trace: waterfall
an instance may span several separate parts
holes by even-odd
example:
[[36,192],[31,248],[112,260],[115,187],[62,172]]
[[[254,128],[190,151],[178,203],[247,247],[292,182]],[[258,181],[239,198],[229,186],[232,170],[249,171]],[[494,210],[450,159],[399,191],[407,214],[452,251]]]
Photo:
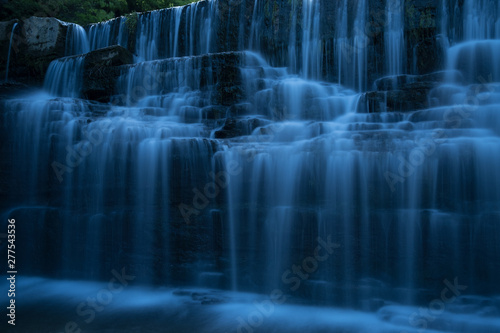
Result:
[[[262,15],[263,9],[263,0],[255,0],[252,15],[252,21],[250,29],[249,48],[251,50],[259,51],[261,47],[261,35],[263,27],[263,19]],[[292,3],[292,8],[293,14],[292,14],[294,18],[292,26],[296,25],[295,0]],[[289,47],[296,40],[291,37]],[[290,32],[292,33],[294,29]],[[292,62],[289,63],[292,64]]]
[[500,18],[499,20],[500,7],[499,3],[495,1],[481,0],[476,1],[472,0],[464,0],[463,5],[457,0],[452,0],[447,3],[442,5],[449,9],[451,15],[445,15],[442,19],[442,23],[446,28],[451,41],[454,43],[465,41],[487,39],[496,39],[500,38]]
[[79,97],[82,86],[83,74],[85,58],[84,56],[75,56],[71,57],[67,57],[52,61],[47,71],[44,82],[44,88],[51,94],[55,96],[68,97]]
[[449,11],[450,11],[449,4],[448,0],[441,0],[440,13],[441,17],[440,18],[441,23],[440,32],[443,36],[448,36],[448,31]]
[[[85,76],[86,55],[68,56],[52,61],[45,76],[44,92],[1,100],[3,151],[9,176],[2,179],[10,193],[3,204],[5,216],[17,219],[16,231],[24,241],[16,250],[26,275],[19,288],[19,301],[43,312],[29,326],[53,317],[56,332],[73,320],[84,330],[124,330],[143,325],[141,316],[147,312],[149,330],[169,329],[176,332],[416,332],[425,328],[433,332],[496,332],[500,326],[498,315],[500,263],[500,62],[499,8],[496,1],[472,0],[423,1],[422,8],[400,1],[337,0],[333,1],[208,0],[181,6],[137,14],[137,25],[130,16],[91,25],[88,29],[89,51],[115,44],[135,44],[136,63],[102,68],[115,78],[109,104],[82,99],[81,89],[95,78]],[[438,36],[446,36],[446,65],[438,72],[422,75],[402,75],[411,67],[406,52],[415,41],[431,42]],[[73,312],[87,299],[107,301],[108,290],[113,299],[90,326]],[[77,54],[85,51],[85,33],[78,25],[69,25],[65,54]],[[430,29],[410,28],[410,19],[423,20],[428,8],[433,20]],[[119,290],[116,273],[135,277]]]
[[8,55],[6,69],[6,73],[5,80],[7,83],[8,79],[9,71],[11,52],[12,45],[15,29],[17,27],[18,23],[16,21],[13,26],[11,32],[10,40],[9,42]]
[[126,48],[128,44],[129,28],[126,17],[120,17],[118,18],[90,25],[88,32],[89,47],[90,51],[96,50],[114,45],[120,45]]
[[[156,107],[155,115],[174,116],[186,118],[193,117],[197,120],[201,120],[202,108],[210,105],[214,82],[209,69],[203,68],[202,64],[203,58],[181,58],[169,60],[139,63],[126,71],[119,79],[119,91],[129,97],[129,105],[137,104],[141,106],[150,106],[152,111]],[[148,84],[143,86],[145,78]]]
[[86,53],[90,51],[89,42],[86,31],[80,26],[76,24],[68,24],[68,30],[66,36],[66,47],[65,56],[69,56],[82,54]]
[[404,30],[404,14],[405,6],[404,1],[396,0],[387,0],[386,7],[387,24],[384,34],[386,58],[386,72],[390,75],[396,75],[404,73],[405,53]]
[[500,39],[495,40],[487,40],[471,41],[459,44],[450,48],[448,51],[448,68],[450,71],[457,70],[461,70],[468,82],[477,82],[479,83],[496,82],[500,81],[500,65],[497,60],[500,56]]
[[338,59],[337,66],[338,83],[341,84],[344,76],[351,74],[349,73],[344,74],[344,69],[349,67],[344,63],[351,61],[351,50],[348,48],[349,44],[347,40],[348,38],[348,24],[347,20],[348,16],[347,9],[348,1],[344,0],[343,3],[339,9],[337,14],[336,27],[336,36],[335,43],[336,55],[336,59]]
[[90,50],[94,50],[106,47],[110,45],[110,41],[109,43],[111,28],[109,22],[101,22],[103,23],[94,24],[90,26],[89,32]]
[[368,31],[366,31],[366,23],[368,4],[366,0],[359,0],[357,4],[354,21],[350,24],[348,20],[349,14],[348,9],[349,1],[343,1],[342,5],[338,10],[336,24],[336,35],[333,48],[334,50],[333,54],[334,58],[333,62],[336,66],[335,70],[338,78],[336,82],[343,84],[361,91],[366,90],[368,83],[368,73],[367,68],[368,54]]
[[320,32],[320,2],[312,0],[304,0],[302,6],[303,11],[302,16],[303,20],[302,25],[303,34],[302,39],[302,75],[307,78],[315,78],[317,79],[321,77],[322,47]]
[[[297,39],[297,28],[296,30],[297,22],[297,8],[296,1],[292,1],[292,8],[291,6],[292,14],[292,19],[290,33],[288,48],[288,66],[293,74],[298,72],[297,55],[297,45],[296,47]],[[308,52],[304,44],[304,53]],[[303,31],[306,33],[306,30]]]
[[482,0],[465,0],[464,5],[464,40],[485,39],[496,39],[500,38],[500,34],[498,34],[499,16],[498,10],[499,10],[498,4],[494,1]]
[[356,18],[354,23],[353,49],[354,51],[353,68],[352,72],[354,77],[357,77],[357,83],[353,86],[359,90],[357,91],[362,91],[366,90],[368,83],[368,73],[367,64],[368,58],[367,54],[368,42],[368,38],[366,28],[367,5],[366,0],[358,1],[358,6],[356,12]]
[[[153,60],[190,55],[197,55],[209,53],[214,48],[213,41],[213,26],[215,11],[214,0],[196,2],[183,7],[175,7],[167,9],[154,11],[139,15],[137,32],[136,45],[138,55],[141,60]],[[185,24],[181,25],[184,20]]]

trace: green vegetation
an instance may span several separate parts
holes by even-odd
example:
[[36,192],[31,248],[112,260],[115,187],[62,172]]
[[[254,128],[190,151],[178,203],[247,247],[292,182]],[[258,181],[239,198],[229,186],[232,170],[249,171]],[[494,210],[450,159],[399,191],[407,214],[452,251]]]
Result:
[[7,2],[0,4],[0,20],[8,20],[16,18],[23,19],[31,16],[50,17],[55,17],[64,21],[77,23],[83,25],[90,23],[99,22],[130,13],[146,11],[183,5],[197,1],[198,0],[8,0]]
[[128,29],[129,33],[132,33],[136,31],[137,24],[138,20],[138,14],[135,12],[130,14],[125,15],[126,19],[127,19],[126,22],[125,22]]

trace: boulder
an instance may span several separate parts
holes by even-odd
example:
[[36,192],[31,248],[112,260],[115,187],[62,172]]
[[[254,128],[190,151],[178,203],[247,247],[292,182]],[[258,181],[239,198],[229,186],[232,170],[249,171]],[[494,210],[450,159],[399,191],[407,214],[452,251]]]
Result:
[[64,56],[65,44],[65,40],[67,29],[67,24],[54,18],[31,17],[23,21],[23,28],[24,40],[26,44],[26,51],[27,51],[40,57],[49,57],[54,56],[59,57]]
[[113,46],[97,50],[90,52],[85,55],[83,84],[82,95],[87,99],[103,102],[109,102],[111,96],[115,94],[116,81],[120,75],[121,71],[119,66],[133,64],[133,55],[126,49],[118,45]]
[[[12,53],[16,52],[18,47],[17,42],[16,33],[19,33],[20,29],[19,28],[19,20],[12,20],[10,21],[0,22],[0,73],[2,80],[5,75],[6,69],[9,56],[9,50],[11,54]],[[13,46],[14,47],[10,48],[11,37],[13,41]],[[12,33],[15,25],[14,36]],[[15,26],[16,22],[18,25]]]
[[429,82],[413,82],[403,86],[401,90],[373,91],[363,94],[358,112],[378,113],[381,112],[405,112],[429,108],[428,95],[430,90],[435,87],[435,83]]
[[38,85],[42,83],[50,62],[65,55],[65,48],[66,34],[68,26],[66,23],[54,18],[38,17],[31,17],[22,21],[14,20],[0,23],[0,59],[1,73],[4,74],[6,66],[12,28],[15,22],[19,24],[16,28],[12,42],[11,57],[9,73],[9,77],[12,77],[21,82],[30,84]]

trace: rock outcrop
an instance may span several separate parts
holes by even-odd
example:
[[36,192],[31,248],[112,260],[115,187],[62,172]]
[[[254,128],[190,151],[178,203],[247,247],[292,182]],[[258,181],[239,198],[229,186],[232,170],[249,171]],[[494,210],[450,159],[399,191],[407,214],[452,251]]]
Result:
[[12,39],[11,57],[10,64],[9,77],[14,77],[18,81],[34,85],[38,85],[42,83],[50,62],[65,55],[66,34],[68,25],[66,23],[54,18],[31,17],[21,21],[14,20],[0,23],[0,74],[5,75],[9,47],[11,36],[12,28],[16,22],[18,23]]
[[118,45],[109,47],[90,52],[85,55],[82,94],[84,98],[102,102],[109,102],[111,96],[115,94],[116,84],[118,78],[121,72],[119,66],[133,64],[133,55],[126,49]]

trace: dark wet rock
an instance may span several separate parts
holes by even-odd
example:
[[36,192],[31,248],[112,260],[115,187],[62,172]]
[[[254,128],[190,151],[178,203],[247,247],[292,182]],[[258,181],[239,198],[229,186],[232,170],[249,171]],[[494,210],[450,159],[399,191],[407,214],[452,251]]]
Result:
[[386,112],[404,112],[424,109],[429,107],[428,96],[429,91],[435,86],[433,83],[423,82],[415,82],[404,85],[404,89],[399,90],[379,91],[374,91],[366,93],[362,96],[361,107],[357,112],[367,112],[371,113]]
[[229,106],[242,101],[244,98],[244,91],[241,85],[234,84],[230,82],[218,82],[215,87],[215,91],[214,98],[213,102],[220,105]]
[[[148,77],[154,82],[150,85],[144,85],[143,81],[131,80],[136,84],[140,85],[137,96],[123,96],[122,100],[133,97],[136,102],[146,95],[163,95],[173,92],[171,82],[164,79],[179,72],[179,77],[188,76],[192,79],[177,83],[185,88],[194,91],[200,91],[205,105],[216,105],[223,109],[231,105],[241,102],[245,97],[240,68],[244,60],[245,52],[224,52],[191,57],[171,58],[153,62],[146,62],[137,64],[107,67],[103,66],[98,68],[100,74],[106,87],[114,87],[110,89],[100,89],[103,93],[102,99],[111,97],[116,93],[115,89],[117,78],[121,75],[127,75],[132,67],[139,68],[139,72],[153,70]],[[121,87],[120,93],[127,94],[127,87]],[[99,84],[99,80],[91,79]],[[216,116],[213,114],[208,117]]]
[[119,45],[115,45],[109,47],[96,50],[88,53],[85,57],[85,63],[86,69],[89,69],[106,66],[106,67],[113,66],[118,66],[128,64],[132,64],[134,60],[132,54],[126,49]]
[[191,294],[192,299],[199,302],[203,305],[221,304],[222,303],[226,302],[226,300],[222,295],[218,295],[207,293],[195,292]]
[[9,77],[14,78],[18,81],[34,85],[40,85],[48,68],[50,62],[65,55],[65,47],[66,35],[68,24],[54,18],[38,17],[31,17],[22,21],[14,20],[6,22],[1,22],[0,27],[0,65],[2,75],[6,67],[9,44],[10,44],[11,33],[14,23],[18,23],[12,39],[11,58],[9,73]]
[[215,132],[215,137],[220,139],[231,138],[247,135],[251,134],[255,129],[259,127],[264,126],[270,123],[268,120],[257,118],[246,118],[242,119],[232,118],[228,118],[225,123],[222,129]]
[[445,67],[446,57],[446,52],[445,43],[443,38],[439,36],[434,36],[427,38],[415,45],[415,51],[416,49],[415,56],[416,56],[415,63],[416,68],[413,70],[418,74],[425,74],[440,70]]
[[24,94],[30,91],[31,89],[29,86],[23,83],[18,82],[9,80],[8,82],[4,82],[0,83],[0,100],[14,97],[17,95]]
[[255,114],[254,106],[250,103],[238,103],[240,104],[235,104],[230,106],[228,112],[229,112],[229,116],[234,117],[243,116],[248,115]]
[[[0,75],[5,76],[6,65],[7,63],[9,46],[13,28],[16,23],[18,24],[14,32],[19,34],[20,28],[19,30],[19,20],[15,19],[8,21],[0,22]],[[11,50],[11,53],[18,53],[18,44],[17,46],[18,41],[15,34],[13,35],[16,39],[14,44],[15,48],[14,50]]]
[[367,92],[363,96],[357,112],[379,112],[404,111],[402,112],[424,109],[440,103],[437,101],[444,101],[452,98],[452,94],[460,92],[460,88],[456,86],[442,86],[441,84],[447,82],[463,82],[464,79],[461,73],[457,71],[440,71],[422,75],[403,75],[383,77],[375,81],[374,86],[375,91]]
[[123,47],[117,45],[90,52],[85,55],[83,83],[82,95],[87,99],[105,102],[109,102],[112,95],[115,94],[116,81],[121,74],[119,66],[125,65],[133,63],[133,55]]
[[[17,59],[13,64],[13,74],[26,80],[41,82],[50,61],[64,55],[64,44],[67,25],[55,19],[33,17],[21,22],[14,52]],[[438,6],[435,1],[421,0],[407,0],[405,4],[405,35],[407,42],[405,48],[407,58],[405,72],[416,74],[423,74],[442,69],[444,64],[443,40],[438,36],[437,25]],[[253,47],[259,49],[273,66],[282,66],[289,57],[290,31],[295,28],[297,61],[301,62],[300,42],[302,34],[302,2],[285,0],[259,0],[259,12],[263,13],[259,21],[259,36],[254,36]],[[250,44],[251,25],[239,22],[251,22],[255,1],[236,0],[215,2],[216,9],[212,24],[217,41],[209,52],[232,52],[244,49]],[[362,31],[366,42],[361,50],[344,50],[344,60],[352,59],[356,52],[361,51],[366,52],[368,80],[368,87],[378,77],[387,72],[385,66],[384,30],[386,18],[385,9],[386,1],[380,0],[368,1],[366,28]],[[335,52],[336,22],[343,4],[342,0],[320,0],[321,16],[320,46],[323,54],[322,79],[333,82],[338,81],[338,65],[335,61]],[[218,89],[218,101],[223,105],[229,105],[240,96],[237,86],[221,85]],[[13,26],[13,20],[0,24],[0,48],[2,52],[0,59],[0,68],[5,68],[2,57],[7,53],[6,32]],[[187,32],[183,27],[179,33],[178,44],[180,55],[184,56],[187,49]],[[349,1],[347,10],[349,23],[354,20],[357,9],[357,1]],[[111,38],[117,39],[120,19],[110,20]],[[135,53],[135,34],[131,29],[127,45],[130,52]],[[98,90],[90,89],[88,96],[95,99],[99,97]],[[356,77],[342,79],[349,86],[358,81]],[[223,72],[231,76],[234,71],[228,64]],[[201,11],[208,3],[202,1],[198,6]],[[162,54],[164,45],[158,45],[158,52]],[[347,33],[351,38],[355,31],[351,28]],[[294,12],[297,24],[293,27]],[[187,14],[187,7],[182,13]],[[170,9],[164,9],[166,14]],[[184,28],[185,22],[180,23]]]
[[403,75],[382,77],[382,78],[376,80],[374,84],[374,88],[379,91],[384,91],[402,89],[411,89],[412,84],[419,83],[437,84],[445,82],[453,82],[455,83],[464,81],[463,77],[461,73],[457,71],[439,71],[423,75]]
[[226,118],[227,112],[227,108],[223,106],[212,105],[207,107],[206,107],[201,110],[202,114],[202,119],[207,120],[217,120]]

